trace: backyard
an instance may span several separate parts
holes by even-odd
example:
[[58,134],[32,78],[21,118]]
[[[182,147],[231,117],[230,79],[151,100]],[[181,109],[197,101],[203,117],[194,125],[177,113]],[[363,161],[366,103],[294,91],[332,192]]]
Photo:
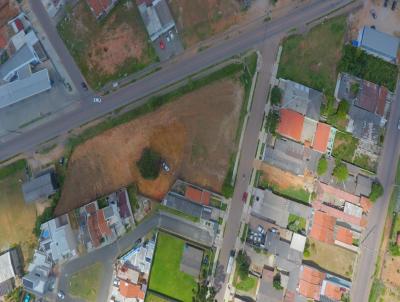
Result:
[[103,269],[103,265],[98,262],[72,275],[70,279],[70,284],[69,293],[73,296],[84,300],[87,302],[95,302],[97,299],[98,292],[102,275]]
[[146,302],[169,302],[169,300],[163,298],[154,293],[149,290],[148,290],[146,294],[145,301]]
[[306,35],[294,35],[287,38],[283,45],[283,49],[278,71],[278,77],[292,80],[313,88],[322,91],[326,94],[333,95],[337,76],[336,66],[341,57],[342,46],[344,42],[344,36],[346,29],[346,16],[341,16],[329,20],[311,29]]
[[342,132],[338,131],[336,134],[333,149],[333,156],[351,163],[352,161],[353,163],[353,158],[358,145],[358,139],[353,137],[350,133]]
[[265,189],[271,189],[275,193],[303,203],[309,203],[311,193],[313,186],[312,178],[308,177],[299,177],[287,172],[280,170],[280,169],[264,163],[261,166],[261,170],[257,173],[258,178],[256,179],[258,187]]
[[356,257],[356,253],[350,251],[338,246],[321,242],[313,239],[309,238],[310,248],[309,247],[310,256],[305,258],[306,261],[310,261],[316,264],[322,268],[333,273],[335,273],[344,277],[351,278],[353,271],[354,262]]
[[86,2],[81,0],[71,10],[67,17],[58,24],[57,28],[60,35],[82,72],[89,85],[94,89],[98,89],[108,82],[139,70],[157,60],[155,52],[151,45],[147,41],[148,37],[140,16],[136,5],[134,1],[120,1],[108,16],[100,21],[96,20]]
[[[136,110],[130,111],[114,119],[107,119],[102,124],[90,128],[78,137],[73,137],[74,150],[68,164],[68,170],[61,197],[56,209],[56,214],[62,214],[80,206],[98,197],[105,195],[129,184],[136,183],[139,193],[157,200],[161,200],[177,177],[221,193],[227,175],[232,165],[231,154],[235,154],[237,145],[237,130],[241,124],[241,116],[245,110],[243,106],[244,90],[237,71],[241,69],[241,65],[231,65],[209,76],[203,80],[195,81],[179,90],[152,100]],[[169,173],[162,171],[155,180],[146,180],[141,175],[136,164],[146,146],[160,154],[170,167]],[[202,152],[192,152],[201,146]]]
[[16,244],[20,245],[24,258],[25,263],[28,263],[33,254],[33,250],[37,244],[36,239],[32,232],[35,223],[36,215],[36,208],[34,204],[26,204],[24,201],[22,192],[21,181],[26,180],[25,169],[25,161],[19,161],[13,165],[11,169],[4,168],[0,168],[0,246],[0,250],[4,250]]
[[180,270],[180,264],[184,249],[185,241],[168,234],[159,232],[156,249],[150,276],[149,288],[154,291],[180,301],[187,302],[192,302],[193,290],[197,289],[197,284],[194,278]]

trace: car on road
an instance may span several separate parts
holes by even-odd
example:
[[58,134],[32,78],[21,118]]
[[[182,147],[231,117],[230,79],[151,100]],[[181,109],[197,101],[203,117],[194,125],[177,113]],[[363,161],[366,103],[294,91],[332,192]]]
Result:
[[163,40],[160,40],[159,45],[160,49],[165,49],[165,44]]
[[235,251],[233,250],[230,251],[230,256],[229,258],[226,272],[228,276],[231,273],[233,265],[235,255]]
[[169,33],[170,38],[173,39],[174,39],[174,35],[172,30],[170,30]]
[[242,198],[242,202],[245,203],[246,203],[248,195],[248,192],[247,191],[243,193]]
[[97,97],[93,97],[93,102],[96,103],[101,103],[102,101],[101,97],[95,96]]
[[81,82],[81,87],[85,90],[87,91],[88,89],[88,87],[86,83],[85,82]]
[[61,291],[58,291],[57,296],[58,298],[63,300],[64,298],[65,300],[65,295],[63,291],[59,290]]

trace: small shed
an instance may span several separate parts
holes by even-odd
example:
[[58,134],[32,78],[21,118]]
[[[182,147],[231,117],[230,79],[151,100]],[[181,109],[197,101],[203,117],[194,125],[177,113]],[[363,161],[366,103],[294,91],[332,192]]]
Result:
[[53,172],[48,172],[26,182],[22,185],[22,189],[24,197],[25,203],[31,203],[39,201],[48,198],[56,192],[58,188],[55,180],[55,176]]

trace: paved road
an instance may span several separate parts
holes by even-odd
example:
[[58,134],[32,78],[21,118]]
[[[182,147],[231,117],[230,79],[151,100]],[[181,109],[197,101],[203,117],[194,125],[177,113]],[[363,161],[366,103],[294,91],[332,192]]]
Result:
[[[121,238],[112,244],[96,250],[81,257],[75,259],[65,264],[60,273],[58,288],[67,294],[69,286],[69,277],[78,271],[95,263],[100,261],[104,266],[104,270],[102,276],[101,285],[99,289],[98,300],[100,302],[106,301],[111,283],[113,267],[114,262],[117,257],[132,247],[135,241],[144,236],[153,230],[159,228],[178,235],[206,246],[211,246],[214,238],[205,230],[187,221],[166,213],[160,213],[151,217],[140,224],[131,232]],[[68,296],[65,301],[80,301]]]
[[397,163],[400,153],[400,131],[397,127],[400,116],[400,80],[397,86],[396,96],[391,108],[385,139],[384,146],[378,168],[378,177],[385,190],[384,196],[378,200],[374,206],[368,219],[368,223],[361,246],[361,253],[354,280],[353,281],[351,302],[366,302],[368,299],[375,269],[375,265],[379,251],[381,241],[381,237],[383,232],[391,194],[395,178]]
[[[307,22],[313,19],[352,1],[350,0],[315,0],[306,5],[300,7],[283,17],[267,23],[261,22],[254,23],[243,32],[230,39],[222,39],[211,47],[199,53],[188,53],[163,65],[161,70],[146,77],[105,97],[102,104],[93,104],[89,95],[82,98],[80,108],[64,114],[41,126],[18,135],[4,143],[0,144],[0,161],[19,153],[32,150],[39,144],[66,132],[122,106],[139,100],[163,87],[183,79],[205,68],[237,54],[241,53],[261,43],[298,26],[302,26]],[[72,61],[71,57],[52,26],[42,12],[43,8],[40,1],[33,1],[33,8],[47,32],[49,40],[54,44],[59,56],[64,63],[72,79],[76,82],[81,82],[81,75]]]

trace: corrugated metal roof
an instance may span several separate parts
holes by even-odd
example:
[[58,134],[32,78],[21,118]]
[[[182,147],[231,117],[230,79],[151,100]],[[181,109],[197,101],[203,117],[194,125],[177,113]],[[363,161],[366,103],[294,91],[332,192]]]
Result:
[[35,73],[30,76],[23,79],[14,81],[0,86],[0,109],[16,103],[20,101],[45,91],[50,90],[51,86],[49,75],[47,69],[44,69]]
[[0,255],[0,283],[1,283],[8,280],[9,279],[15,277],[14,270],[12,265],[11,256],[9,252],[3,253],[5,254]]
[[54,183],[50,172],[45,174],[31,180],[27,182],[22,185],[22,189],[24,197],[25,202],[28,203],[34,202],[38,200],[46,198],[55,192],[57,190]]
[[365,26],[362,30],[360,45],[360,47],[381,57],[385,57],[391,60],[396,60],[399,43],[399,39],[393,36],[386,33],[381,32],[375,29]]
[[2,79],[6,80],[10,77],[19,69],[26,65],[30,64],[36,61],[38,61],[37,60],[34,54],[27,44],[26,46],[21,47],[13,56],[0,66],[0,75]]

